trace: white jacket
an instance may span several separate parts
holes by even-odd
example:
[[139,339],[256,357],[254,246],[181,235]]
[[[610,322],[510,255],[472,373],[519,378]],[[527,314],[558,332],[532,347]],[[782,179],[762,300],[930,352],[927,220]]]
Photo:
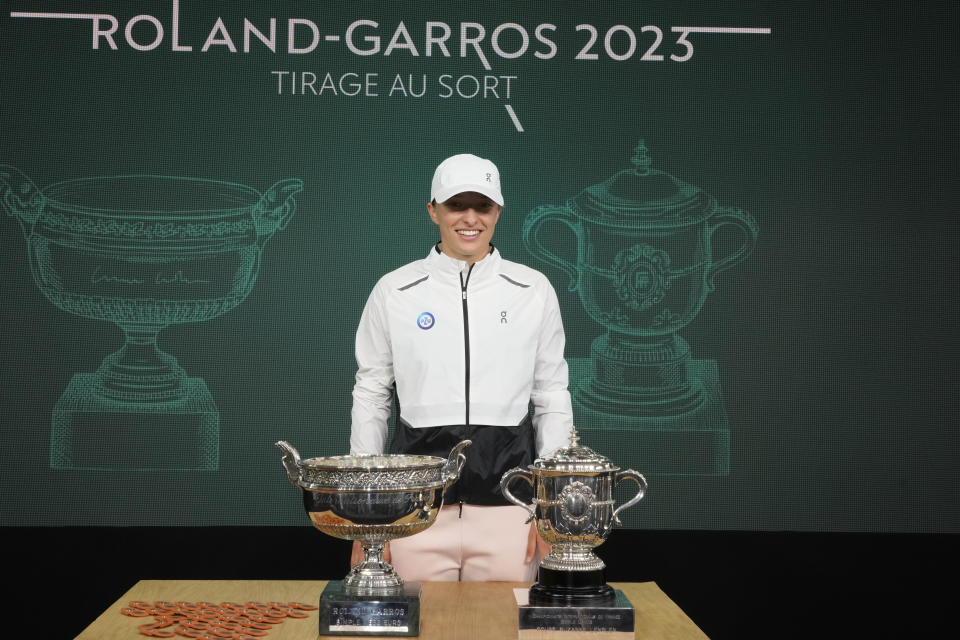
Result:
[[370,295],[362,315],[356,338],[357,371],[353,399],[350,447],[352,453],[383,453],[395,382],[402,422],[415,429],[451,425],[482,425],[515,426],[525,421],[532,401],[537,455],[545,456],[567,443],[572,423],[572,409],[568,388],[568,368],[563,356],[565,339],[556,293],[544,275],[534,269],[502,259],[496,249],[471,267],[442,253],[435,246],[425,259],[408,264],[382,277]]

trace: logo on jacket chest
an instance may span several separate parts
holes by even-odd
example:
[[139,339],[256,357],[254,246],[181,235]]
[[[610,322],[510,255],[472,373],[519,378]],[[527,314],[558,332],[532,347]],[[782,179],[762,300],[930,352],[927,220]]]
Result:
[[429,312],[421,312],[417,318],[417,324],[420,329],[427,330],[432,328],[435,323],[435,319],[433,315]]

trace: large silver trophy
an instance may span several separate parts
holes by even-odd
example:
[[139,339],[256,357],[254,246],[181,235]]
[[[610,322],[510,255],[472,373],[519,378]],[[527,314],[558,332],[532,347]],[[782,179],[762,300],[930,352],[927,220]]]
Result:
[[[605,541],[615,524],[620,524],[618,514],[643,498],[647,488],[645,477],[632,469],[622,470],[608,459],[581,445],[575,429],[571,429],[569,446],[557,450],[551,457],[538,459],[526,468],[516,467],[503,474],[500,485],[504,497],[530,512],[530,520],[536,519],[538,533],[553,549],[540,563],[537,582],[529,591],[529,606],[549,609],[538,612],[555,620],[563,613],[553,608],[577,608],[599,612],[596,623],[603,628],[623,622],[623,615],[617,613],[616,608],[629,609],[629,623],[632,631],[632,609],[621,594],[605,583],[603,562],[593,551]],[[518,477],[532,484],[534,491],[533,505],[527,505],[517,499],[509,490],[509,484]],[[637,485],[637,494],[616,508],[613,494],[615,486],[624,480],[630,480]],[[588,617],[581,611],[570,625],[577,627]],[[521,629],[525,622],[524,616],[537,615],[537,610],[521,611]],[[542,629],[543,620],[525,620]]]
[[304,507],[314,527],[327,535],[342,539],[360,541],[365,558],[341,581],[330,581],[320,599],[320,635],[356,634],[367,635],[418,635],[421,583],[405,583],[383,556],[384,546],[390,540],[420,533],[433,524],[442,505],[444,491],[458,479],[466,458],[463,451],[472,442],[464,439],[452,449],[447,459],[435,456],[394,454],[317,457],[304,460],[293,446],[282,440],[275,445],[284,451],[282,461],[290,481],[302,490]]

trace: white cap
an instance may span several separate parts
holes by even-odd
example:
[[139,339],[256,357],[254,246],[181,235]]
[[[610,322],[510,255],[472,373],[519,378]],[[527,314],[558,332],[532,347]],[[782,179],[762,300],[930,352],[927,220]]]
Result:
[[467,192],[475,192],[480,193],[488,197],[499,205],[503,206],[504,200],[501,192],[500,177],[497,168],[491,161],[469,154],[458,154],[445,159],[437,168],[432,181],[431,198],[437,202],[444,202],[456,194]]

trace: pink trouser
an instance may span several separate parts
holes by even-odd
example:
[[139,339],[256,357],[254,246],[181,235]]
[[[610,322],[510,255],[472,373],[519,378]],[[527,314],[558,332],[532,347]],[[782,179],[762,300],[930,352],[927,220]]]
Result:
[[535,557],[529,565],[525,563],[530,525],[524,523],[529,514],[519,506],[479,506],[459,503],[442,508],[435,522],[426,530],[416,535],[392,540],[390,546],[392,556],[391,563],[404,581],[531,581],[535,579],[539,559]]

